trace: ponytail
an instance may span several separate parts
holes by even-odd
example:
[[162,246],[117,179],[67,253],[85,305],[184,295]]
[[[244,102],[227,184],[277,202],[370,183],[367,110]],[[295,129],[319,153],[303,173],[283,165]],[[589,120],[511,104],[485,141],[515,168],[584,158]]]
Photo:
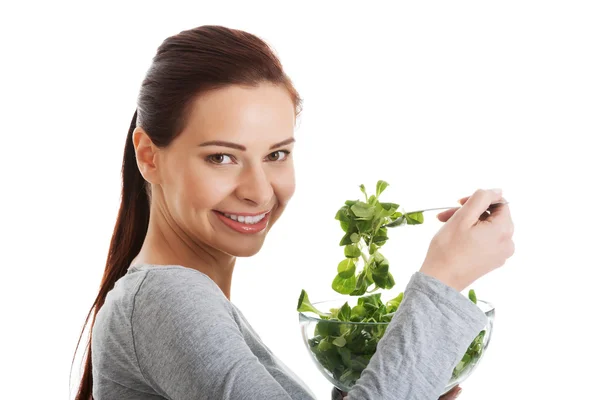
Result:
[[86,318],[76,349],[78,349],[84,330],[93,311],[93,318],[90,328],[83,374],[75,400],[93,400],[92,393],[92,355],[91,351],[92,331],[98,311],[104,303],[108,293],[114,286],[117,280],[125,275],[130,264],[141,249],[148,227],[150,215],[150,209],[149,200],[145,189],[146,183],[138,168],[133,143],[133,132],[137,125],[137,109],[131,121],[126,141],[122,167],[122,187],[121,202],[116,223],[110,244],[104,273],[98,294]]

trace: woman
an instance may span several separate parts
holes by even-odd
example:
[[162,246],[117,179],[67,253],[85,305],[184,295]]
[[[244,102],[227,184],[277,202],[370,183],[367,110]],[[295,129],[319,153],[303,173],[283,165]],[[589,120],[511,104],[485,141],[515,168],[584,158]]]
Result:
[[[292,155],[295,121],[301,107],[300,98],[275,55],[263,41],[248,33],[217,26],[202,26],[168,38],[161,44],[142,85],[124,150],[122,200],[111,243],[101,287],[88,317],[95,312],[78,399],[157,399],[316,399],[308,387],[269,351],[235,305],[229,301],[232,276],[236,258],[258,253],[268,232],[281,215],[295,190]],[[480,221],[490,203],[502,200],[500,192],[478,190],[469,198],[461,199],[463,206],[437,215],[445,224],[433,240],[422,267],[411,277],[403,301],[369,365],[349,394],[343,393],[349,399],[433,399],[438,397],[466,348],[487,322],[483,313],[459,292],[481,276],[503,264],[513,251],[511,218],[506,205]],[[454,398],[455,390],[442,398]],[[343,395],[334,389],[334,397]]]

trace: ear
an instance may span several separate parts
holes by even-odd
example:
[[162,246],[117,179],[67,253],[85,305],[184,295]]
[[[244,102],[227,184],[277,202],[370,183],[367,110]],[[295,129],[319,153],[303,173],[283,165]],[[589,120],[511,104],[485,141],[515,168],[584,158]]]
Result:
[[142,127],[136,127],[133,133],[132,138],[136,156],[136,161],[141,174],[145,180],[153,184],[160,184],[160,177],[158,172],[157,163],[159,149],[152,141]]

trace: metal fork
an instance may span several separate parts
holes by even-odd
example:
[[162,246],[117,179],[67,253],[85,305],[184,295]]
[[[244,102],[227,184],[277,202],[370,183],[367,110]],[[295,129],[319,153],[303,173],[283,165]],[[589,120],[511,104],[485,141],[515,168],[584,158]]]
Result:
[[[420,213],[428,211],[439,210],[446,210],[455,208],[459,208],[462,206],[454,206],[452,207],[448,207],[434,208],[405,212],[404,215],[416,213]],[[499,206],[509,204],[508,200],[507,202],[501,202],[493,203],[488,207],[487,211],[491,212]],[[381,226],[384,227],[392,227],[401,226],[399,225],[394,225],[393,226],[394,222],[391,223],[386,225]],[[481,215],[485,214],[485,212]]]

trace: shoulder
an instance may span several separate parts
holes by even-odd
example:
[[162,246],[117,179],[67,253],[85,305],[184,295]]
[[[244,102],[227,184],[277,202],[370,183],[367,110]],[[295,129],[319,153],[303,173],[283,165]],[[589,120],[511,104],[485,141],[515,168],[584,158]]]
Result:
[[208,317],[212,316],[225,317],[230,317],[232,313],[232,306],[219,287],[206,275],[196,270],[180,266],[165,266],[155,267],[151,266],[136,270],[132,274],[143,274],[138,287],[133,296],[132,317],[136,319],[156,318],[162,316],[167,319],[182,317],[188,320],[195,317]]
[[131,317],[131,331],[138,361],[142,365],[147,365],[148,361],[158,357],[161,352],[175,364],[179,361],[175,359],[183,354],[195,355],[202,359],[223,346],[223,337],[243,339],[241,328],[236,319],[232,305],[217,285],[206,275],[196,270],[178,266],[151,267],[136,271],[132,274],[142,273],[144,275],[137,291],[134,295]]
[[166,292],[167,289],[174,290],[183,290],[187,292],[199,291],[200,290],[207,295],[219,295],[225,298],[220,289],[207,275],[194,269],[180,266],[145,266],[137,267],[132,272],[133,275],[142,273],[143,277],[139,286],[137,296],[146,292]]

